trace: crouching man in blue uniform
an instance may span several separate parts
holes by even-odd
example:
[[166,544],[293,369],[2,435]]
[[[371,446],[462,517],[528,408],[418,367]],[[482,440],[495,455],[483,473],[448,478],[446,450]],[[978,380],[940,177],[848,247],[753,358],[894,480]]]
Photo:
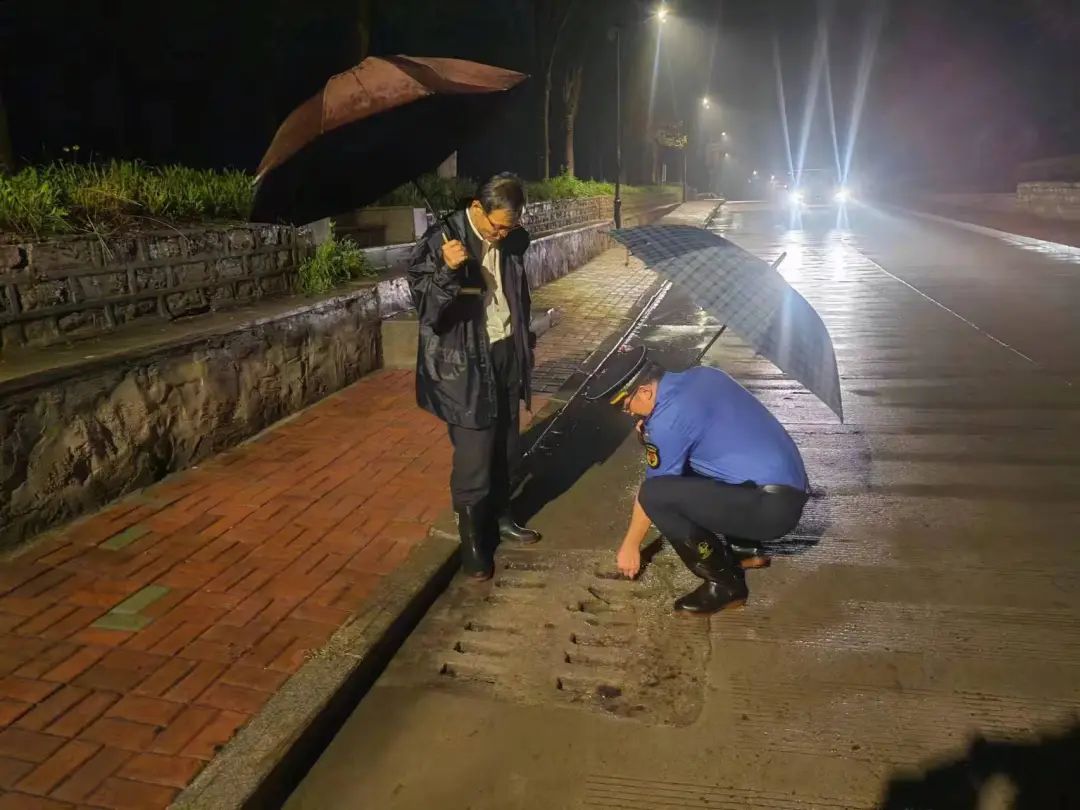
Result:
[[796,527],[808,497],[808,480],[800,453],[782,424],[751,394],[721,370],[699,366],[680,373],[668,372],[646,362],[644,348],[617,358],[607,377],[619,376],[617,384],[604,386],[610,402],[638,418],[637,429],[645,448],[646,476],[635,501],[631,520],[617,558],[619,571],[632,578],[641,570],[640,546],[652,523],[667,538],[689,570],[704,581],[700,587],[675,601],[675,609],[703,615],[744,604],[748,596],[744,570],[770,565],[759,544],[783,536]]

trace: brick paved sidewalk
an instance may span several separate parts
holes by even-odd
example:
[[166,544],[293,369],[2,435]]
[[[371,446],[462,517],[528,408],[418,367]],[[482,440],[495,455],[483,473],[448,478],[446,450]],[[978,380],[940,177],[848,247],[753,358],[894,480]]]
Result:
[[[50,535],[0,566],[0,808],[164,808],[297,669],[361,606],[378,581],[396,568],[450,504],[447,490],[450,450],[444,425],[414,406],[412,373],[381,370],[244,444]],[[565,320],[542,338],[537,350],[541,390],[553,391],[622,320],[656,278],[616,249],[536,293],[536,308],[559,305]]]
[[634,260],[627,262],[627,251],[622,248],[615,248],[602,254],[580,270],[533,293],[533,306],[536,311],[549,308],[559,308],[569,316],[539,342],[535,354],[533,389],[541,394],[556,392],[618,325],[657,281],[657,276]]

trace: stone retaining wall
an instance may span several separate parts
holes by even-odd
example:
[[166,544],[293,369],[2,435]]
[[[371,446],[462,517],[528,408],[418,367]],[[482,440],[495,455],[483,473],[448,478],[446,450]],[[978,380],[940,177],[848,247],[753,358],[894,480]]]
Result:
[[0,348],[6,350],[98,335],[126,325],[154,320],[167,321],[289,292],[294,272],[309,246],[301,231],[287,226],[243,225],[150,233],[101,239],[91,236],[0,246]]
[[1021,209],[1040,216],[1057,219],[1080,220],[1080,182],[1026,182],[1018,184],[1016,196],[1018,204]]
[[[291,292],[296,270],[313,245],[310,232],[300,228],[265,225],[239,225],[156,232],[105,238],[93,236],[67,237],[42,242],[0,245],[0,351],[51,344],[101,335],[132,324],[171,320],[224,309]],[[525,223],[536,237],[610,221],[614,211],[611,197],[533,203],[527,208]],[[399,245],[378,249],[379,254],[399,261],[403,252]],[[661,205],[660,198],[636,201],[646,207]]]
[[34,379],[13,379],[0,384],[0,547],[8,546],[232,446],[278,420],[346,386],[380,365],[378,304],[372,284],[316,303],[307,303],[272,318],[250,321],[174,343],[139,357],[128,353],[105,361],[38,373]]
[[580,199],[538,202],[529,204],[521,221],[535,239],[562,230],[581,227],[588,224],[612,221],[614,213],[613,197],[596,197]]
[[947,208],[971,209],[1004,213],[1029,214],[1050,219],[1080,220],[1080,182],[1027,182],[1018,184],[1016,193],[965,193],[924,195],[921,199],[933,206],[943,206]]

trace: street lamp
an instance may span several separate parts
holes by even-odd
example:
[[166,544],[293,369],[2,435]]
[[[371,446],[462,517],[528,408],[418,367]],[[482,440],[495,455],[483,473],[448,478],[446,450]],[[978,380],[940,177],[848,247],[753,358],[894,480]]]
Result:
[[[612,27],[609,35],[614,37],[616,53],[616,126],[617,130],[616,147],[616,170],[615,195],[613,209],[615,228],[621,228],[621,212],[622,208],[621,187],[623,134],[621,96],[621,39],[622,27],[619,23]],[[670,11],[661,3],[658,8],[655,16],[661,25],[665,22]]]
[[702,104],[703,108],[708,109],[711,107],[711,102],[709,98],[705,96],[702,100]]
[[758,176],[759,173],[758,170],[754,169],[752,173],[754,177]]

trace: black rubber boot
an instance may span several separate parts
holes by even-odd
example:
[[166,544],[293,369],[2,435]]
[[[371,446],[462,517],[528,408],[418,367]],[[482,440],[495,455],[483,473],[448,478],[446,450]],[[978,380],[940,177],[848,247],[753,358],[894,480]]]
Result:
[[676,600],[673,607],[677,610],[702,615],[708,615],[725,609],[743,606],[748,597],[745,575],[726,542],[716,537],[704,535],[690,540],[672,541],[672,545],[691,572],[705,580],[698,588]]
[[468,577],[479,580],[486,580],[492,578],[494,571],[493,547],[489,540],[489,519],[487,505],[482,502],[476,505],[456,507],[460,544],[461,569]]
[[771,564],[771,557],[758,545],[750,541],[738,539],[727,538],[727,542],[736,561],[743,570],[768,568]]
[[499,536],[501,540],[526,544],[533,544],[541,540],[542,535],[538,531],[518,525],[508,511],[500,517],[497,522]]

